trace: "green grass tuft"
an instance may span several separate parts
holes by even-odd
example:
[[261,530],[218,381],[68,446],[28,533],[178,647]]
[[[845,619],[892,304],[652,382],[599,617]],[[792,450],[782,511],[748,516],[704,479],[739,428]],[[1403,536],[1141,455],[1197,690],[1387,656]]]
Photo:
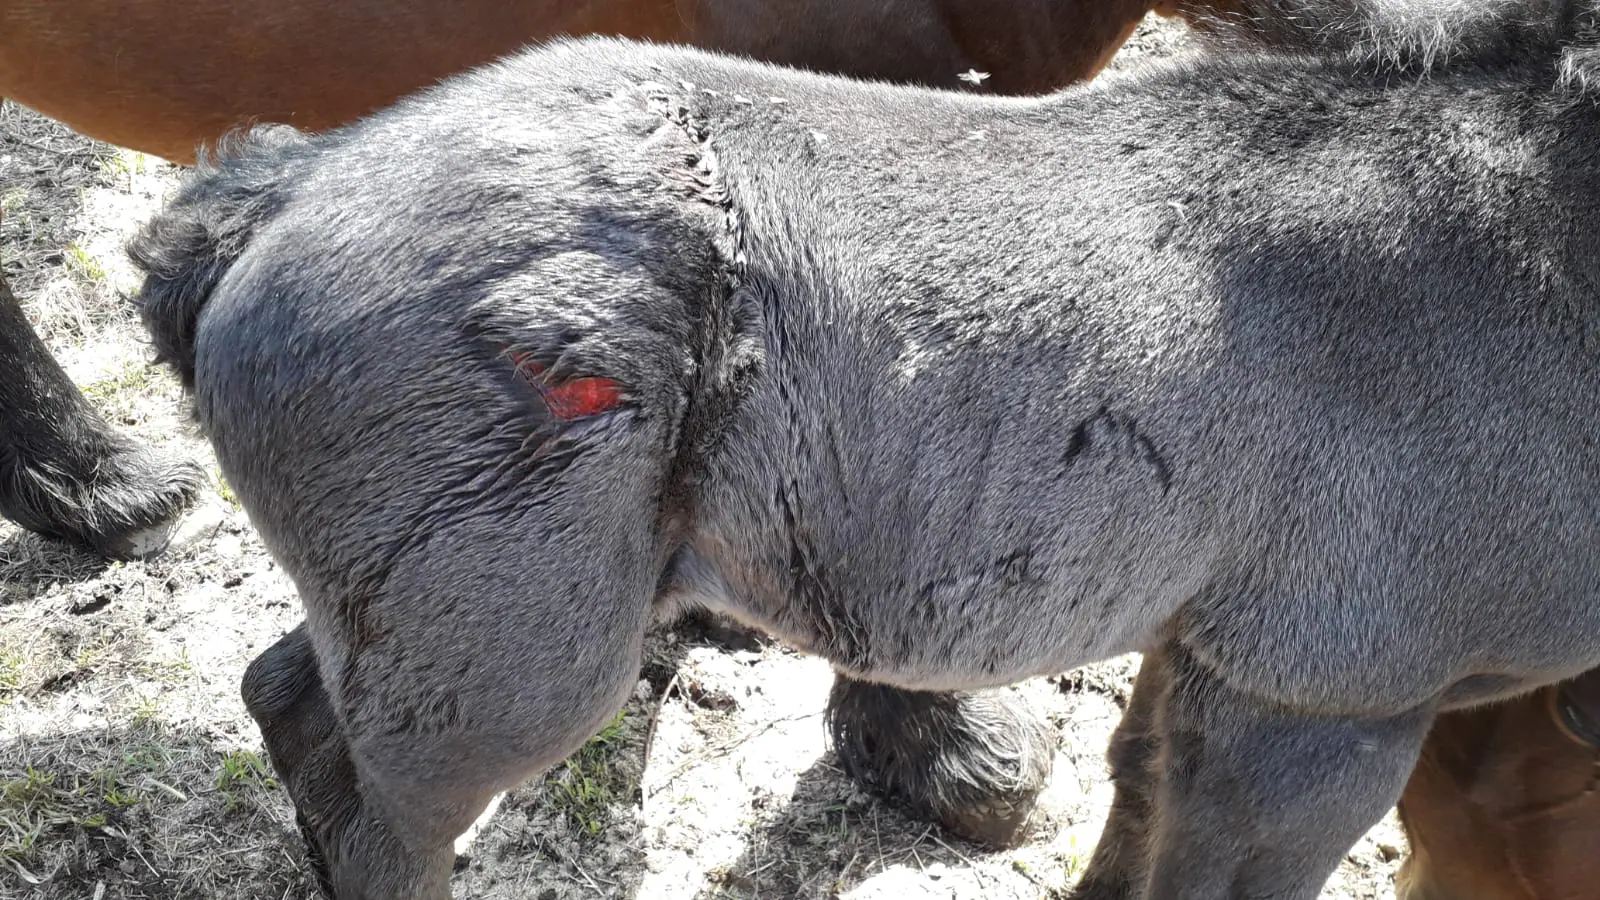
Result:
[[242,508],[237,496],[231,486],[222,475],[220,468],[213,467],[218,495],[234,509],[238,510]]
[[92,254],[79,244],[73,243],[67,249],[67,266],[70,271],[92,283],[102,283],[106,281],[108,276],[104,267]]
[[247,800],[258,800],[276,791],[278,784],[272,776],[268,765],[257,752],[250,750],[235,750],[223,755],[215,786],[229,812],[241,809]]
[[4,707],[22,688],[25,678],[26,655],[8,642],[0,645],[0,708]]
[[550,796],[567,820],[585,836],[598,835],[611,822],[611,810],[615,803],[630,796],[636,789],[633,779],[617,771],[610,763],[621,746],[625,730],[625,714],[620,711],[616,717],[563,763],[562,767],[547,778],[547,784],[553,789]]
[[120,768],[101,768],[67,778],[53,772],[42,772],[31,767],[0,781],[0,860],[26,865],[44,839],[51,836],[104,828],[115,816],[141,803],[141,794],[126,779],[128,772]]
[[20,216],[28,201],[28,191],[23,188],[14,188],[5,191],[0,197],[0,217]]

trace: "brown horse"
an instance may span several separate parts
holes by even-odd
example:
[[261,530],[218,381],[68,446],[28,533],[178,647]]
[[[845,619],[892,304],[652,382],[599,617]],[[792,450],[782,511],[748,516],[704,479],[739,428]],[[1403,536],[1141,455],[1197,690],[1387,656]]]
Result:
[[90,136],[182,162],[192,161],[195,148],[248,121],[285,122],[313,132],[343,124],[447,75],[557,35],[605,34],[684,44],[845,75],[957,88],[978,80],[986,90],[1004,93],[1043,93],[1096,74],[1150,11],[1196,19],[1231,6],[1229,0],[703,0],[606,0],[573,4],[554,0],[270,0],[242,0],[194,5],[161,0],[0,0],[0,94],[45,113]]
[[1397,894],[1404,900],[1590,900],[1600,893],[1600,701],[1600,669],[1575,679],[1495,706],[1441,716],[1435,724],[1400,803],[1400,813],[1413,851],[1401,874]]

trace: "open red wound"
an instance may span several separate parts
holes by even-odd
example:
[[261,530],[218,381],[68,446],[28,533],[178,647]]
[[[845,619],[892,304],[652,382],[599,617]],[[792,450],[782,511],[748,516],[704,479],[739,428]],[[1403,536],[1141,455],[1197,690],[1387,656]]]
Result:
[[552,414],[563,420],[572,420],[601,413],[620,405],[622,389],[619,383],[609,378],[586,376],[558,382],[545,382],[540,378],[546,369],[532,360],[526,353],[511,352],[511,358],[518,371],[525,374],[530,382],[538,389],[546,405]]

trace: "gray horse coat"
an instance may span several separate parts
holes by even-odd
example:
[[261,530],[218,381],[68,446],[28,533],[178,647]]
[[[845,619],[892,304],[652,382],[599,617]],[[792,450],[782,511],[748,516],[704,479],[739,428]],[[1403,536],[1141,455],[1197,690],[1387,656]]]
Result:
[[1150,652],[1119,741],[1118,808],[1078,896],[1311,898],[1352,841],[1396,800],[1434,713],[1520,691],[1600,664],[1600,176],[1600,108],[1585,92],[1592,10],[1556,0],[1511,15],[1505,3],[1357,23],[1346,45],[1273,36],[1288,52],[1216,54],[1026,102],[832,80],[683,50],[595,40],[556,44],[464,76],[323,140],[267,129],[189,185],[135,248],[149,275],[143,301],[158,346],[187,378],[228,480],[303,595],[316,661],[338,722],[319,732],[351,761],[330,872],[337,897],[446,897],[450,842],[496,792],[561,759],[615,712],[636,676],[641,636],[654,608],[694,602],[752,622],[863,680],[939,692],[999,685],[1136,649]]

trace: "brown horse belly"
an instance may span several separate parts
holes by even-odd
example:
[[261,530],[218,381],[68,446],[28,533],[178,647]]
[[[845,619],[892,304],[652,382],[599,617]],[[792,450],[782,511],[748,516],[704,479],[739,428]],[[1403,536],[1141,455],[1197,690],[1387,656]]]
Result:
[[438,79],[514,51],[525,44],[565,34],[609,34],[662,41],[685,41],[684,22],[671,0],[595,3],[408,0],[284,0],[181,4],[165,0],[91,0],[70,4],[38,0],[0,0],[0,94],[36,109],[92,137],[184,162],[192,161],[196,146],[252,120],[284,122],[309,130],[322,130],[350,121]]
[[[443,77],[558,35],[600,34],[687,44],[792,65],[861,77],[960,88],[963,69],[985,72],[984,90],[1008,94],[1044,93],[1092,76],[1103,67],[1158,0],[589,0],[223,0],[205,5],[166,0],[0,0],[0,94],[41,111],[87,135],[182,162],[192,162],[196,148],[245,123],[272,121],[316,131],[341,125]],[[1225,9],[1232,0],[1168,0],[1158,10],[1193,21],[1204,9]]]

